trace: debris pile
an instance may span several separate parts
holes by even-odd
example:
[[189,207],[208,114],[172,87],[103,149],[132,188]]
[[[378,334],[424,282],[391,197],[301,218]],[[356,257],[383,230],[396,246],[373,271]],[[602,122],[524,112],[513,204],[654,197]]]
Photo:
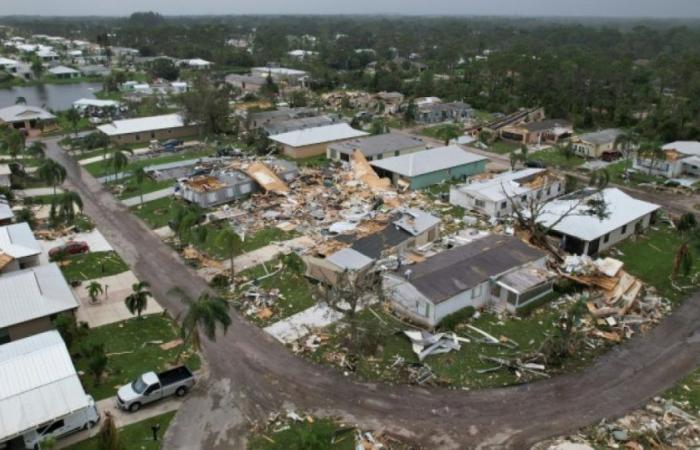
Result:
[[419,361],[423,361],[427,356],[446,353],[454,350],[457,351],[461,349],[461,343],[467,343],[471,342],[469,339],[460,337],[453,333],[444,333],[432,334],[426,331],[412,330],[407,330],[403,333],[412,341],[412,350],[418,357]]

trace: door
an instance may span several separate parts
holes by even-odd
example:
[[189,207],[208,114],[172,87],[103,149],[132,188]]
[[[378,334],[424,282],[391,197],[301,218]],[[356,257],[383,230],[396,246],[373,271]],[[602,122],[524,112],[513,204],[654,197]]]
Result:
[[594,240],[589,242],[588,253],[589,256],[593,256],[593,255],[597,254],[598,251],[600,246],[600,238]]
[[157,400],[161,398],[162,395],[161,386],[159,382],[148,387],[144,393],[144,403],[149,403]]

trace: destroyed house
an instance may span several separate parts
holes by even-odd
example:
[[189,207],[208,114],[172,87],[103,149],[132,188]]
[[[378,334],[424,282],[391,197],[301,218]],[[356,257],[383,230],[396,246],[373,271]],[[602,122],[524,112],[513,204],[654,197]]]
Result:
[[644,172],[662,176],[669,178],[686,177],[692,178],[700,178],[700,142],[696,141],[678,141],[667,144],[662,147],[663,154],[663,158],[651,158],[642,151],[638,151],[633,161],[633,168]]
[[560,119],[545,120],[506,126],[500,130],[500,137],[505,140],[525,145],[536,144],[557,144],[560,140],[571,136],[573,132],[573,126],[570,122]]
[[[282,160],[274,160],[265,164],[259,163],[235,165],[228,166],[214,171],[210,174],[193,177],[182,183],[180,192],[183,199],[205,208],[212,207],[247,197],[254,193],[262,190],[267,191],[278,189],[276,184],[289,182],[298,176],[298,170],[296,165],[288,161]],[[257,173],[268,168],[261,176]],[[270,186],[265,185],[269,182]]]
[[247,129],[257,129],[276,122],[281,122],[295,119],[313,117],[318,116],[318,112],[315,108],[303,107],[297,108],[285,108],[269,111],[265,111],[247,112],[245,115]]
[[431,124],[449,121],[458,121],[463,122],[472,117],[474,110],[470,105],[462,102],[454,102],[450,103],[435,103],[418,106],[418,109],[416,121],[423,124]]
[[299,118],[280,121],[273,121],[263,126],[264,131],[269,135],[274,135],[309,128],[330,125],[340,122],[341,121],[337,117],[326,115],[321,116],[316,116]]
[[327,157],[332,160],[349,162],[354,151],[358,150],[364,155],[367,161],[378,160],[391,157],[399,156],[427,149],[426,143],[417,137],[396,133],[387,133],[378,135],[359,138],[329,145],[327,149]]
[[480,308],[490,304],[513,311],[547,295],[552,290],[553,278],[546,266],[546,253],[521,241],[516,237],[500,235],[490,235],[467,244],[437,254],[418,264],[400,268],[396,271],[384,273],[383,287],[392,306],[396,311],[409,317],[416,322],[432,327],[436,326],[447,316],[468,307]]
[[500,218],[510,216],[513,212],[514,204],[518,209],[520,205],[526,205],[529,199],[548,200],[564,193],[564,179],[551,173],[547,169],[529,168],[516,171],[507,172],[485,179],[472,179],[466,184],[451,186],[449,199],[450,203],[469,210],[473,210],[494,218]]

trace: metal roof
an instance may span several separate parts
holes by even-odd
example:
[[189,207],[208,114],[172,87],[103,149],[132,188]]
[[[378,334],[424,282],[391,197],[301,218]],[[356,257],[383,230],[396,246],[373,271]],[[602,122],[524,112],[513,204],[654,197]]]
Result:
[[138,118],[131,119],[117,120],[111,123],[103,125],[97,127],[98,130],[109,136],[113,136],[127,134],[173,128],[177,128],[185,126],[184,120],[180,114],[171,114]]
[[662,149],[667,151],[674,150],[680,153],[685,155],[696,156],[700,156],[700,142],[696,141],[677,141],[670,143],[663,146]]
[[546,172],[546,169],[536,168],[527,168],[522,170],[505,172],[486,180],[469,183],[458,186],[457,190],[470,196],[482,198],[490,201],[497,202],[505,200],[509,197],[517,197],[532,191],[533,189],[529,187],[523,187],[523,181],[529,180],[535,175]]
[[9,123],[22,121],[39,119],[40,120],[49,120],[57,118],[54,115],[39,107],[22,105],[15,105],[0,109],[0,121],[8,122]]
[[525,243],[516,237],[501,235],[490,235],[462,246],[456,247],[433,256],[423,262],[410,267],[411,274],[407,282],[411,284],[435,304],[443,302],[462,292],[487,281],[492,277],[497,276],[516,268],[545,257],[546,253]]
[[364,137],[330,145],[328,149],[336,150],[341,153],[350,154],[357,148],[365,157],[372,157],[380,154],[414,148],[418,146],[425,146],[425,142],[416,137],[398,133],[387,133],[378,135]]
[[74,296],[61,271],[55,263],[51,263],[5,274],[0,279],[0,329],[77,308],[79,304]]
[[38,255],[42,252],[41,248],[29,226],[26,222],[7,225],[0,227],[0,253],[4,253],[15,258],[21,258],[31,256]]
[[369,135],[366,132],[354,129],[345,123],[340,123],[325,126],[308,128],[270,136],[269,139],[291,147],[300,147],[328,142],[332,142],[345,139],[349,139]]
[[0,220],[12,219],[14,216],[11,205],[5,196],[0,195]]
[[57,331],[50,331],[8,343],[0,346],[0,423],[0,441],[11,438],[40,425],[88,406],[89,400],[82,386],[65,344]]
[[451,146],[441,147],[380,160],[370,161],[371,165],[403,176],[412,177],[486,160],[489,159],[483,156],[468,152],[455,145],[449,145]]
[[596,145],[601,145],[610,143],[614,142],[619,135],[623,133],[621,129],[607,129],[599,131],[585,134],[578,136],[581,141],[587,142]]
[[327,257],[326,260],[334,264],[342,269],[355,270],[361,270],[372,264],[374,260],[351,248],[345,248],[338,251]]
[[[580,191],[550,202],[545,206],[538,220],[542,225],[547,227],[559,219],[568,212],[573,212],[553,227],[555,231],[587,241],[591,241],[633,222],[660,208],[658,205],[633,198],[617,188],[607,188],[599,193]],[[607,217],[601,219],[588,213],[589,207],[586,203],[588,199],[602,199],[606,204]]]

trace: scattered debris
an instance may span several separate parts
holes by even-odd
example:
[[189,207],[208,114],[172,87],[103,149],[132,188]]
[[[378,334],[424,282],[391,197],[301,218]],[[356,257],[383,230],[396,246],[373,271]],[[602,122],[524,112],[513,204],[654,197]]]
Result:
[[461,350],[461,343],[467,343],[471,342],[469,339],[457,336],[455,333],[444,333],[432,334],[425,331],[411,330],[407,330],[403,333],[411,340],[413,352],[418,356],[419,361],[423,361],[427,356],[445,353],[455,350]]

